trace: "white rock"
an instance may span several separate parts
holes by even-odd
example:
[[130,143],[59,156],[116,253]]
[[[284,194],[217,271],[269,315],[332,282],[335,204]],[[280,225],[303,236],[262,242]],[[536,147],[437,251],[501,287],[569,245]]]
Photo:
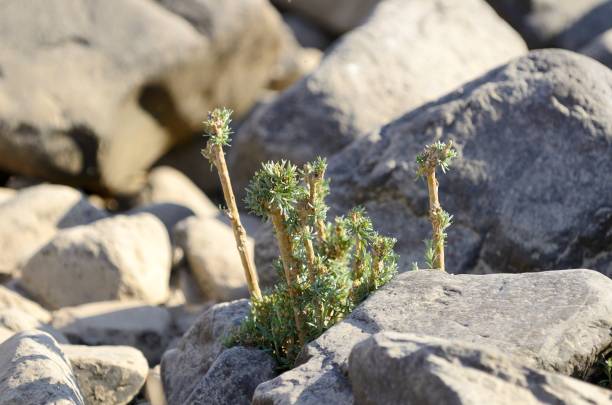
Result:
[[4,286],[0,286],[0,309],[17,309],[22,311],[42,322],[46,323],[51,320],[51,316],[48,311],[35,302]]
[[160,373],[160,367],[159,365],[154,368],[149,370],[145,385],[145,396],[151,405],[166,405],[167,403],[164,392],[161,378]]

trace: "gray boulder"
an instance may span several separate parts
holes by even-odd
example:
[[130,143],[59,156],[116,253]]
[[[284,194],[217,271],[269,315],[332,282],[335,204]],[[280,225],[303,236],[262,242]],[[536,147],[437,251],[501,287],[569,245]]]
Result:
[[228,349],[224,343],[226,338],[238,327],[247,315],[249,310],[249,300],[240,300],[227,303],[217,304],[202,314],[199,318],[187,332],[175,348],[168,351],[164,354],[161,364],[161,374],[164,388],[169,405],[183,404],[211,368],[220,354]]
[[125,346],[98,346],[94,347],[75,345],[64,345],[62,348],[71,365],[79,387],[86,403],[90,405],[124,405],[128,403],[137,395],[144,384],[149,371],[148,363],[140,351],[134,348]]
[[608,67],[612,69],[612,29],[609,29],[602,34],[598,36],[580,50],[580,53],[584,54],[600,62]]
[[343,321],[306,346],[302,354],[301,365],[258,387],[255,393],[254,404],[318,404],[323,403],[352,404],[351,387],[347,378],[349,353],[356,344],[379,332],[415,333],[448,339],[458,339],[484,348],[491,347],[500,350],[528,366],[569,375],[581,375],[587,371],[597,358],[612,342],[610,331],[612,324],[612,280],[596,272],[587,270],[575,270],[520,274],[464,275],[451,275],[435,270],[421,270],[400,274],[386,286],[372,295]]
[[439,176],[441,205],[454,216],[454,224],[448,230],[447,267],[454,273],[518,272],[562,268],[588,267],[612,276],[612,265],[609,259],[612,245],[612,235],[609,231],[612,218],[612,175],[612,71],[589,58],[563,50],[542,50],[533,52],[485,75],[443,98],[411,112],[351,146],[330,160],[328,176],[333,181],[330,202],[340,213],[357,204],[365,207],[379,230],[398,239],[397,251],[401,257],[400,268],[408,269],[411,262],[423,260],[423,240],[430,238],[427,187],[424,181],[415,181],[416,157],[426,144],[453,139],[459,154],[448,174]]
[[30,404],[77,405],[85,405],[84,399],[79,391],[77,382],[70,365],[64,354],[53,338],[44,332],[36,331],[18,333],[0,345],[0,405]]
[[258,385],[275,377],[276,362],[271,356],[260,350],[237,346],[224,351],[219,355],[210,368],[197,384],[185,402],[186,404],[217,405],[250,405],[255,390]]
[[146,305],[139,302],[99,302],[75,307],[64,308],[53,313],[52,326],[62,332],[72,344],[97,346],[103,345],[133,346],[142,352],[152,366],[158,363],[169,342],[172,323],[171,315],[166,308]]
[[241,127],[235,143],[231,149],[229,163],[235,188],[240,193],[262,161],[273,159],[289,159],[298,165],[319,155],[330,155],[342,149],[355,139],[408,111],[445,94],[462,84],[515,57],[525,53],[526,48],[521,38],[482,0],[389,0],[380,4],[368,22],[345,36],[327,53],[318,69],[282,94],[272,103],[257,110]]
[[51,241],[32,256],[22,271],[21,285],[47,307],[54,309],[97,301],[118,300],[141,300],[148,303],[157,304],[167,300],[171,263],[171,248],[168,234],[162,223],[151,214],[144,213],[139,215],[125,216],[119,215],[87,225],[72,228],[59,232]]
[[280,15],[265,0],[198,0],[164,1],[134,0],[117,2],[69,0],[60,3],[37,0],[11,0],[3,3],[0,60],[0,167],[9,171],[59,182],[83,185],[124,193],[136,192],[143,182],[145,170],[175,143],[200,130],[203,113],[218,105],[226,105],[244,115],[269,80],[272,68],[278,63],[283,30]]
[[478,405],[482,404],[499,405],[521,404],[528,405],[561,404],[586,405],[612,403],[612,392],[575,379],[526,366],[497,350],[486,349],[459,341],[422,336],[387,332],[374,335],[353,348],[349,360],[349,374],[356,405]]
[[83,194],[77,190],[66,186],[44,184],[23,189],[7,200],[0,204],[0,273],[6,275],[16,275],[31,255],[48,242],[59,230],[78,225],[86,224],[106,216],[105,212],[93,206]]

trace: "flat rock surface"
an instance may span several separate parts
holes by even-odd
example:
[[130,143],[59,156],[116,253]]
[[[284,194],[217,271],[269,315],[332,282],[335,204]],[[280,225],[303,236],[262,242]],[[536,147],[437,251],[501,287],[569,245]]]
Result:
[[556,271],[515,275],[507,274],[481,275],[451,275],[434,270],[421,270],[401,274],[362,304],[348,317],[308,345],[302,357],[305,363],[258,387],[254,399],[254,404],[281,404],[352,403],[352,393],[347,377],[349,355],[354,345],[379,332],[415,333],[448,339],[457,339],[483,347],[491,347],[500,350],[528,366],[569,375],[579,375],[587,371],[605,349],[612,343],[612,293],[612,280],[594,271],[584,270]]
[[458,341],[423,336],[387,332],[374,335],[353,348],[349,362],[349,373],[356,405],[478,405],[482,404],[499,405],[521,404],[528,405],[561,404],[588,405],[612,403],[612,392],[570,377],[538,370],[515,361],[500,350],[483,349],[479,346]]
[[43,332],[37,331],[21,332],[0,345],[0,404],[5,405],[28,404],[81,405],[86,404],[79,390],[77,382],[69,363],[59,346],[51,336]]
[[330,204],[342,214],[355,205],[364,206],[372,218],[378,232],[398,238],[396,250],[400,255],[400,268],[408,269],[413,261],[423,262],[424,240],[431,237],[426,183],[415,178],[416,156],[429,143],[452,140],[459,154],[446,175],[439,173],[440,199],[443,208],[454,216],[453,225],[448,229],[447,262],[450,273],[520,272],[566,268],[590,268],[612,276],[612,232],[612,186],[612,71],[587,57],[563,50],[535,51],[493,71],[447,96],[413,111],[357,142],[330,159],[328,175],[332,182]]
[[141,302],[124,302],[113,301],[87,304],[75,307],[67,307],[53,313],[52,325],[66,335],[71,343],[83,345],[115,345],[132,346],[140,350],[152,365],[157,364],[168,343],[172,321],[170,313],[166,308],[147,305]]
[[142,353],[133,347],[121,346],[97,346],[63,345],[62,348],[71,365],[83,397],[88,405],[124,405],[130,402],[139,392],[144,383],[149,371],[148,363]]
[[328,156],[342,149],[351,142],[404,113],[453,90],[457,87],[526,52],[525,42],[482,0],[389,0],[381,3],[366,23],[342,37],[326,55],[317,70],[277,98],[274,102],[254,113],[241,127],[230,152],[229,164],[233,183],[239,196],[261,161],[284,159],[300,164],[319,155]]

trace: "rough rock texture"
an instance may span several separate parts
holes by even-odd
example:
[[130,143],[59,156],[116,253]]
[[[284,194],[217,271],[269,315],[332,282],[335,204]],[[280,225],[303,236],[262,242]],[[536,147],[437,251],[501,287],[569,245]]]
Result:
[[416,405],[477,405],[484,404],[499,405],[522,404],[527,405],[554,404],[586,405],[612,403],[612,392],[572,378],[542,371],[526,366],[497,350],[485,349],[458,341],[411,334],[380,333],[355,346],[350,354],[349,365],[349,374],[356,405],[393,405],[397,404]]
[[67,343],[67,340],[65,336],[54,328],[42,322],[28,313],[16,308],[10,308],[8,309],[0,309],[0,340],[3,341],[9,338],[16,333],[26,331],[38,329],[49,334],[59,343]]
[[124,346],[98,346],[94,347],[75,345],[63,345],[62,349],[71,365],[79,387],[85,401],[89,405],[125,405],[136,396],[144,384],[149,369],[146,358],[135,348]]
[[[174,236],[177,246],[183,249],[189,268],[197,281],[205,299],[217,301],[229,301],[248,297],[248,291],[245,277],[240,258],[236,249],[236,244],[231,227],[214,218],[200,218],[190,217],[178,224],[174,231]],[[254,253],[252,241],[249,237],[248,243],[251,259]]]
[[165,308],[146,305],[138,302],[97,302],[76,307],[64,308],[53,313],[52,325],[66,335],[72,344],[97,345],[119,345],[135,347],[143,353],[152,366],[158,363],[168,343],[172,321],[169,311]]
[[161,365],[161,371],[164,388],[169,405],[183,404],[202,378],[209,370],[220,354],[227,349],[223,343],[225,338],[236,328],[237,328],[247,315],[249,310],[249,300],[239,300],[234,302],[218,304],[206,311],[182,338],[177,347],[166,352],[163,357]]
[[143,171],[176,141],[201,128],[202,112],[218,105],[227,105],[241,114],[247,111],[269,79],[271,69],[278,61],[283,32],[281,17],[265,0],[183,0],[161,1],[167,8],[148,0],[131,0],[118,2],[69,0],[60,3],[40,0],[12,0],[3,2],[0,36],[3,46],[0,52],[0,166],[11,171],[56,181],[99,186],[118,192],[135,192],[144,180]]
[[597,60],[608,67],[612,69],[612,28],[597,37],[579,51],[584,54],[592,58]]
[[21,283],[26,290],[51,309],[98,301],[135,299],[155,304],[163,302],[167,298],[171,264],[171,247],[167,232],[160,220],[149,214],[140,214],[131,216],[116,216],[87,225],[61,231],[46,245],[33,255],[23,269]]
[[51,320],[51,316],[49,312],[38,304],[4,286],[0,286],[0,310],[12,309],[21,311],[43,323],[47,323]]
[[325,57],[317,70],[277,98],[273,103],[260,109],[241,127],[234,146],[230,150],[230,170],[236,191],[242,190],[262,161],[273,159],[288,159],[298,164],[320,155],[329,155],[340,150],[355,139],[413,108],[444,95],[458,86],[515,57],[525,53],[526,48],[521,38],[482,0],[392,0],[381,3],[367,23],[342,38]]
[[78,405],[85,405],[82,395],[79,391],[76,379],[66,358],[61,349],[50,335],[39,331],[31,331],[17,334],[0,345],[0,405],[29,404]]
[[276,362],[271,356],[260,350],[242,347],[233,347],[221,353],[195,387],[187,399],[185,403],[190,404],[224,405],[228,404],[237,405],[250,405],[255,390],[258,385],[275,377]]
[[342,34],[353,29],[362,23],[369,15],[380,0],[336,0],[332,1],[324,0],[273,0],[273,3],[283,10],[290,10],[307,18],[318,24],[323,28],[333,34]]
[[171,167],[165,166],[159,166],[152,170],[148,177],[147,183],[137,198],[139,205],[147,205],[157,203],[168,203],[180,205],[190,209],[198,216],[207,217],[213,217],[219,214],[218,209],[195,184],[193,184],[189,178],[179,171]]
[[609,0],[487,0],[498,12],[502,16],[512,24],[525,39],[531,48],[541,48],[555,45],[572,49],[576,49],[601,32],[606,23],[610,24],[603,12],[609,5]]
[[355,344],[378,332],[391,331],[427,335],[449,339],[459,339],[479,346],[496,348],[529,366],[570,375],[579,375],[589,369],[599,354],[612,344],[612,295],[608,293],[612,287],[612,280],[596,272],[588,270],[575,270],[520,274],[462,275],[451,275],[435,270],[421,270],[401,274],[358,307],[351,315],[308,345],[303,355],[304,364],[258,387],[255,394],[254,404],[313,404],[322,403],[349,404],[352,400],[351,388],[346,377],[349,353]]
[[103,217],[107,214],[93,206],[81,192],[66,186],[56,185],[39,185],[21,190],[12,198],[0,204],[0,274],[15,274],[29,257],[33,253],[49,241],[58,230],[77,225],[86,224]]
[[333,180],[330,202],[340,212],[358,204],[366,208],[379,231],[398,238],[397,252],[401,255],[401,268],[408,269],[411,262],[423,260],[423,240],[430,238],[431,228],[427,218],[428,206],[427,187],[424,181],[415,180],[416,156],[426,144],[453,139],[459,154],[448,174],[439,176],[442,207],[454,216],[454,224],[448,231],[447,266],[450,272],[515,272],[580,267],[591,268],[612,276],[612,204],[611,172],[612,163],[612,71],[589,58],[563,50],[542,50],[533,52],[466,85],[461,89],[408,114],[351,146],[331,160],[327,176]]

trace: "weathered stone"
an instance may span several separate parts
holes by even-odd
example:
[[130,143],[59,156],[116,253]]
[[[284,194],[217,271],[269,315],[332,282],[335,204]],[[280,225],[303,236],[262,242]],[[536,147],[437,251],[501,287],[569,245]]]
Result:
[[86,224],[106,216],[105,212],[98,209],[89,203],[86,197],[79,191],[66,186],[54,185],[40,185],[21,190],[12,198],[0,205],[0,274],[15,274],[29,257],[52,238],[58,230],[77,225]]
[[612,69],[612,28],[597,37],[579,51],[584,54],[598,61]]
[[229,153],[229,162],[232,180],[239,196],[261,161],[287,159],[300,164],[319,155],[328,156],[342,149],[355,139],[363,136],[409,110],[444,95],[458,86],[515,57],[526,53],[526,48],[521,38],[482,0],[391,0],[381,3],[367,23],[343,37],[325,56],[318,69],[277,98],[274,102],[256,111],[243,125]]
[[198,216],[205,217],[213,217],[219,215],[219,210],[193,182],[189,178],[179,171],[169,166],[160,166],[152,170],[148,177],[147,184],[140,193],[137,199],[139,205],[144,206],[159,203],[169,203],[183,206],[189,209]]
[[257,349],[241,347],[233,347],[221,353],[204,376],[200,380],[185,402],[189,404],[199,404],[222,405],[228,404],[237,405],[250,405],[255,390],[258,385],[275,377],[276,362],[269,354]]
[[333,34],[342,34],[353,29],[362,23],[369,15],[380,0],[336,0],[332,1],[322,0],[294,0],[290,1],[282,0],[273,0],[274,4],[285,10],[290,10],[312,20],[328,31]]
[[610,331],[612,324],[612,280],[596,272],[587,270],[575,270],[520,274],[452,275],[435,270],[423,270],[404,273],[397,276],[386,286],[372,295],[343,321],[306,346],[302,358],[305,363],[257,387],[253,404],[318,404],[323,403],[352,404],[351,388],[346,376],[349,354],[354,345],[379,332],[415,333],[448,339],[457,339],[483,347],[495,348],[531,367],[572,375],[580,375],[588,370],[596,359],[612,342]]
[[161,375],[167,399],[170,405],[183,404],[202,378],[209,370],[220,354],[227,349],[224,343],[227,336],[238,327],[247,315],[249,310],[249,301],[245,300],[234,301],[234,302],[218,304],[212,307],[200,316],[196,322],[183,337],[176,348],[168,351],[164,354],[161,365]]
[[31,331],[17,334],[0,345],[0,405],[32,404],[77,405],[84,405],[83,397],[79,391],[76,379],[66,358],[61,349],[50,335],[39,331]]
[[[248,297],[248,291],[241,261],[237,251],[234,235],[231,227],[213,218],[202,218],[190,217],[178,224],[174,232],[174,238],[177,245],[183,249],[190,269],[203,293],[204,298],[217,301],[228,301]],[[253,257],[253,243],[250,239],[249,248],[251,257]]]
[[[543,50],[533,52],[492,72],[439,100],[411,112],[351,146],[330,160],[328,176],[333,182],[330,203],[340,214],[357,204],[365,207],[380,232],[398,238],[397,251],[400,255],[400,268],[408,269],[410,263],[422,260],[423,240],[430,238],[431,228],[428,217],[428,196],[425,182],[415,180],[416,157],[426,144],[452,139],[459,155],[448,174],[440,175],[440,197],[443,208],[454,215],[454,225],[448,229],[447,268],[454,273],[516,272],[565,268],[587,267],[593,258],[612,249],[612,217],[610,177],[612,166],[612,71],[584,56],[561,50]],[[605,271],[608,266],[601,262],[594,270]]]
[[143,353],[152,366],[158,363],[169,341],[170,331],[172,324],[171,316],[168,310],[162,307],[151,306],[136,302],[99,302],[75,307],[64,308],[53,313],[52,325],[66,335],[72,344],[95,345],[119,345],[135,347]]
[[141,352],[134,348],[125,346],[97,346],[93,347],[76,345],[64,345],[62,348],[71,365],[79,387],[85,401],[89,405],[123,405],[128,403],[137,395],[144,383],[149,370],[147,362]]
[[47,323],[51,320],[51,316],[49,312],[38,304],[4,286],[0,286],[0,309],[14,309],[19,310],[33,317],[43,323]]
[[543,371],[521,364],[499,350],[486,349],[459,341],[407,334],[391,333],[387,332],[374,335],[353,348],[349,361],[349,374],[356,405],[393,405],[397,404],[416,405],[474,405],[485,404],[498,405],[523,404],[527,405],[562,404],[586,405],[612,403],[612,392],[572,378]]
[[171,248],[168,235],[162,223],[152,215],[144,213],[139,215],[125,216],[116,216],[83,226],[75,227],[59,232],[50,242],[33,255],[23,269],[21,283],[26,290],[51,309],[98,301],[135,299],[154,304],[163,302],[168,297],[168,286],[171,264]]
[[29,331],[37,329],[45,332],[49,334],[59,343],[67,343],[67,340],[65,336],[54,328],[42,322],[33,316],[26,313],[19,309],[13,308],[7,309],[0,309],[0,340],[3,341],[9,338],[13,335],[20,332]]
[[2,48],[0,55],[2,66],[0,83],[0,166],[10,171],[56,181],[106,188],[116,192],[129,193],[136,191],[143,184],[145,170],[174,143],[200,129],[202,113],[218,105],[227,105],[241,114],[247,111],[268,81],[271,69],[279,59],[282,22],[277,12],[264,0],[228,0],[220,3],[214,0],[178,0],[166,1],[130,0],[116,3],[73,0],[62,2],[12,0],[4,3],[0,19]]

